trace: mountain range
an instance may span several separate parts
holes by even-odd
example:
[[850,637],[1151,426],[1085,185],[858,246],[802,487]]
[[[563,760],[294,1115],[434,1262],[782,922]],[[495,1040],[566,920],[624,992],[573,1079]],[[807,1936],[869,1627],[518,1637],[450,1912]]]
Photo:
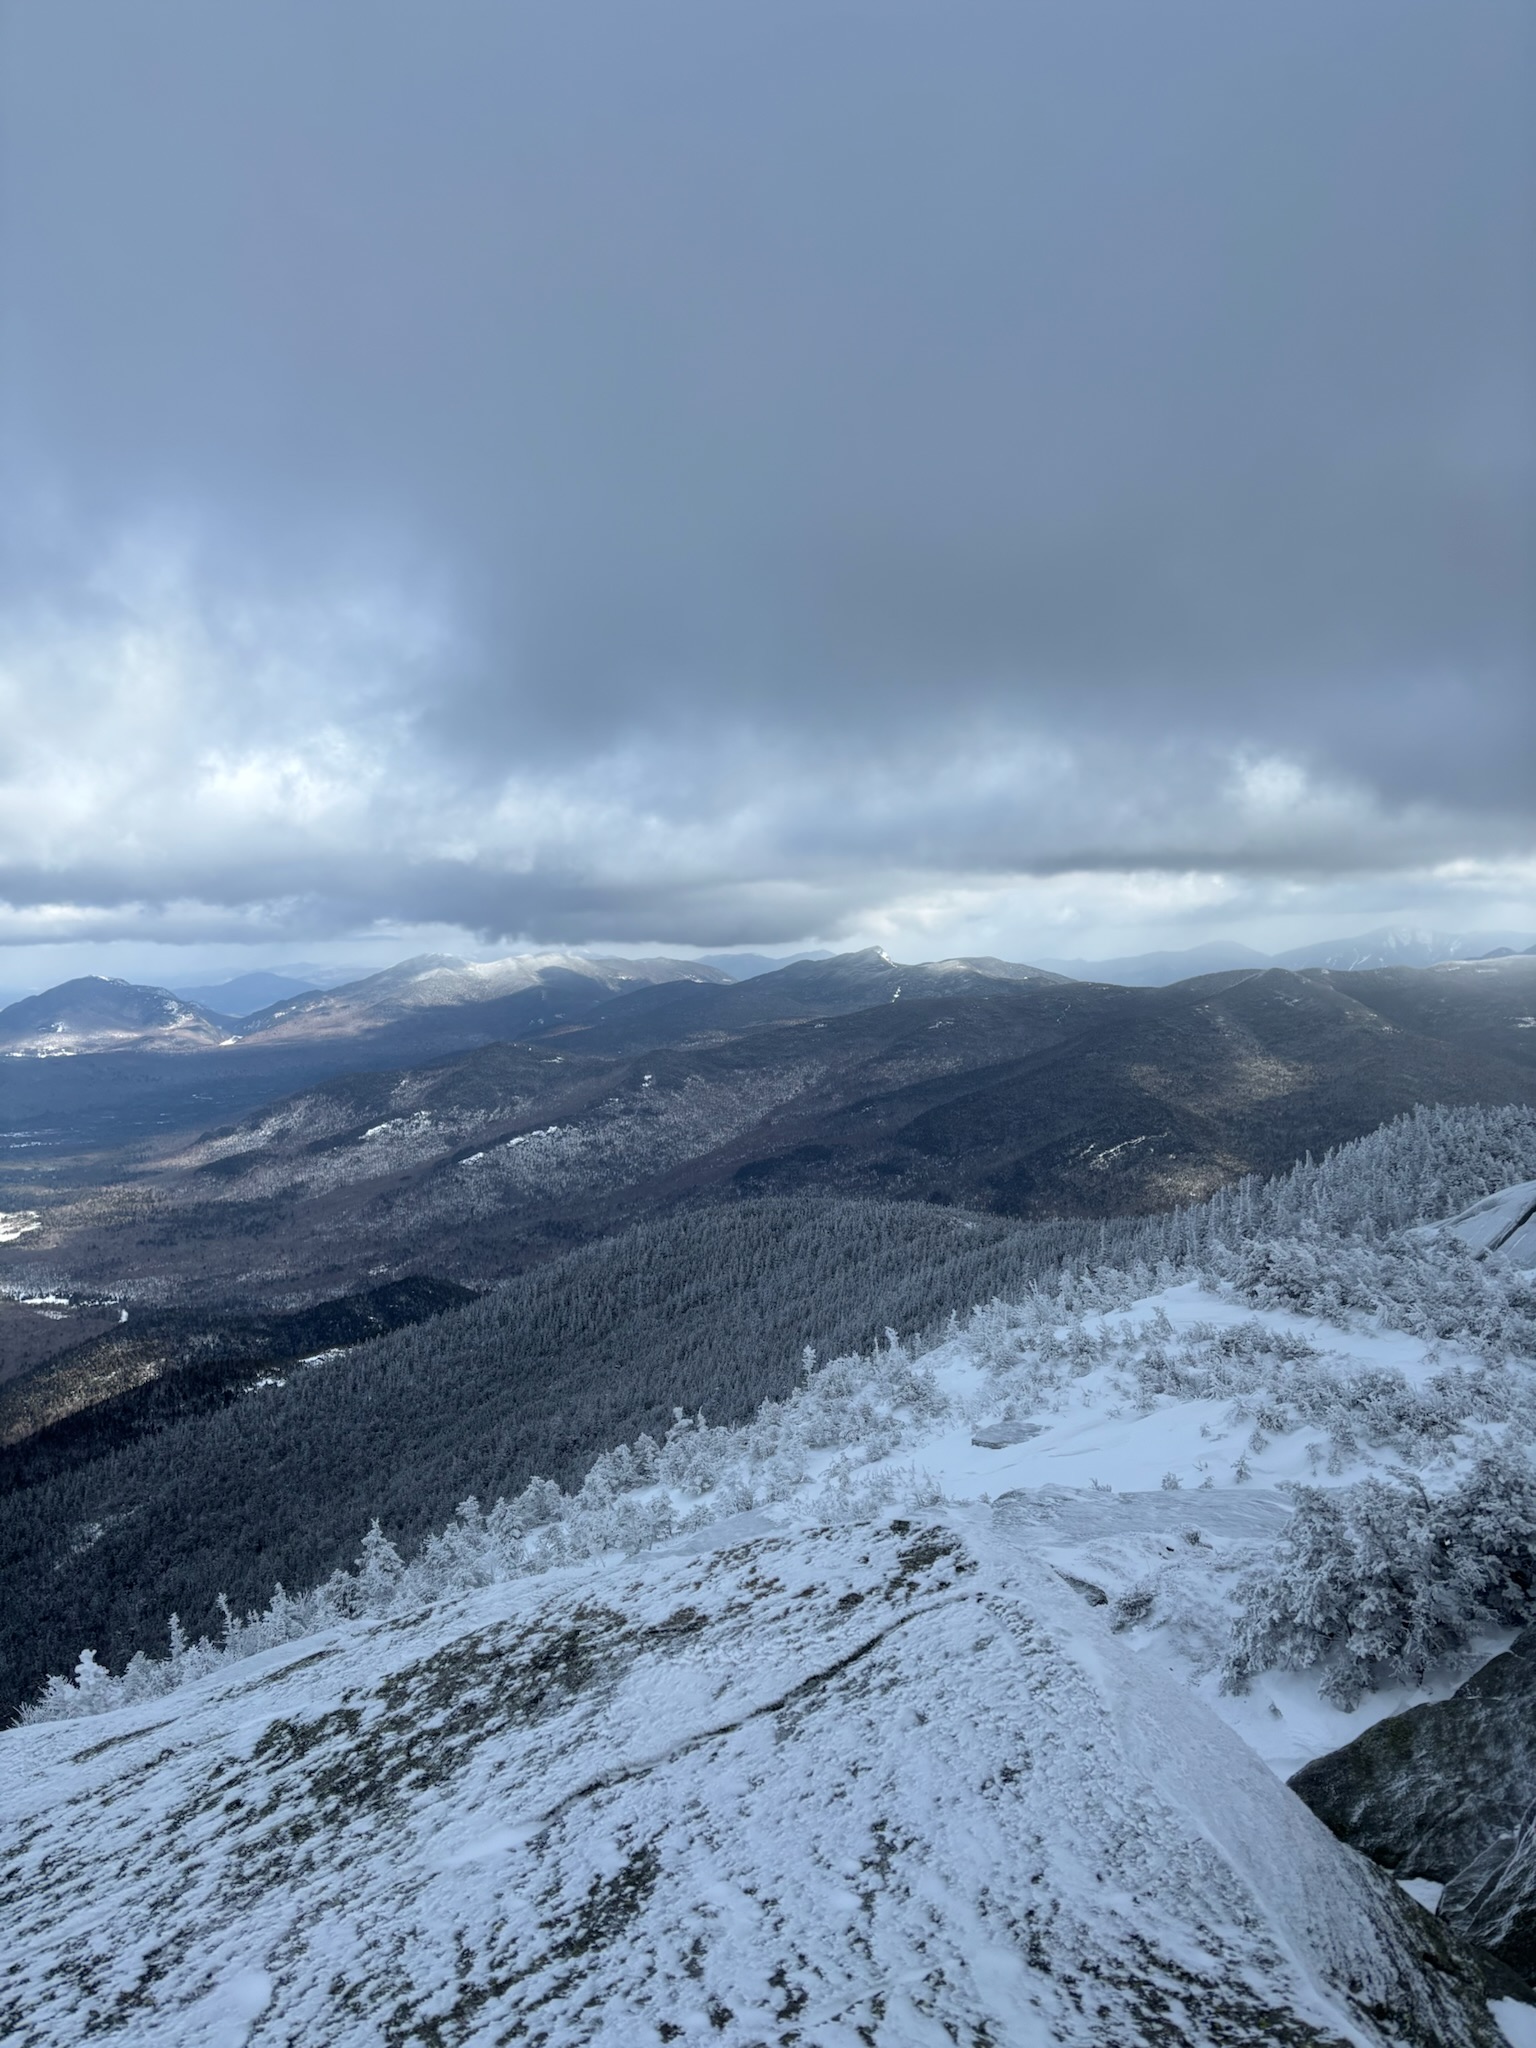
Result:
[[1426,967],[1453,960],[1486,957],[1504,952],[1536,951],[1536,942],[1529,933],[1488,932],[1453,934],[1412,927],[1384,927],[1352,938],[1312,943],[1277,954],[1266,954],[1235,941],[1219,941],[1191,948],[1104,959],[1042,960],[1042,965],[1076,979],[1102,980],[1133,985],[1164,985],[1196,975],[1243,967],[1325,968],[1343,971],[1365,971],[1389,967]]
[[485,964],[432,955],[334,989],[304,994],[239,1019],[203,1011],[168,992],[90,976],[0,1012],[0,1159],[158,1138],[169,1131],[228,1120],[277,1095],[341,1072],[415,1064],[471,1048],[605,1024],[610,1040],[634,1046],[852,1010],[924,992],[1049,983],[1059,978],[999,961],[949,962],[903,968],[873,948],[863,953],[794,963],[742,983],[698,961],[591,960],[577,955],[526,956]]
[[121,1050],[186,1051],[240,1046],[258,1037],[268,1044],[310,1043],[371,1035],[395,1027],[396,1037],[421,1053],[445,1048],[438,1039],[475,1044],[558,1020],[607,995],[659,981],[728,982],[726,974],[698,963],[666,960],[608,960],[547,953],[476,964],[448,956],[422,956],[332,990],[302,989],[239,1016],[217,1012],[168,991],[97,976],[79,978],[0,1010],[0,1055],[50,1057]]
[[1154,987],[1226,970],[1277,967],[1355,972],[1536,951],[1523,934],[1447,934],[1404,928],[1387,929],[1269,957],[1235,942],[1100,961],[1051,961],[1035,966],[976,956],[902,966],[877,947],[846,955],[810,954],[783,961],[756,954],[626,960],[553,952],[476,963],[444,955],[419,956],[361,979],[315,985],[268,972],[251,973],[222,984],[171,990],[97,976],[81,977],[0,1008],[0,1057],[57,1057],[82,1053],[204,1051],[252,1045],[298,1047],[348,1039],[413,1058],[513,1037],[576,1020],[611,998],[646,989],[670,991],[626,1012],[639,1029],[666,1031],[685,1010],[704,1018],[688,991],[701,985],[737,990],[747,980],[768,983],[772,994],[719,998],[720,1028],[865,1002],[959,991],[973,981],[1046,982],[1072,980]]
[[[899,967],[874,950],[730,984],[707,980],[641,984],[505,1040],[434,1060],[327,1075],[228,1121],[67,1169],[19,1152],[0,1180],[5,1208],[31,1220],[0,1252],[0,1276],[66,1293],[102,1286],[176,1299],[258,1298],[275,1287],[298,1302],[337,1287],[428,1272],[476,1286],[677,1205],[782,1195],[913,1201],[1023,1218],[1135,1215],[1202,1198],[1245,1173],[1269,1173],[1359,1135],[1418,1103],[1536,1102],[1536,956],[1358,973],[1243,969],[1149,990],[1012,974],[987,961]],[[30,1074],[91,1064],[19,1061]],[[206,1063],[176,1055],[177,1071],[197,1077]],[[257,1058],[260,1039],[230,1055]]]

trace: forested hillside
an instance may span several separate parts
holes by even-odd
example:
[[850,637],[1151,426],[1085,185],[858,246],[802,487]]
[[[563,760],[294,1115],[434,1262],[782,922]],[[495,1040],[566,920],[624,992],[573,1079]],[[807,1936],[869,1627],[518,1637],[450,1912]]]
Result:
[[[998,1299],[1018,1306],[982,1310],[966,1352],[1002,1375],[993,1398],[1008,1422],[1070,1400],[1074,1377],[1114,1362],[1098,1314],[1182,1280],[1236,1306],[1279,1318],[1280,1338],[1201,1336],[1183,1355],[1155,1335],[1131,1334],[1126,1391],[1099,1397],[1150,1414],[1163,1402],[1208,1402],[1201,1435],[1230,1402],[1242,1420],[1232,1461],[1241,1485],[1276,1435],[1290,1443],[1281,1476],[1304,1474],[1296,1432],[1310,1432],[1340,1475],[1365,1441],[1414,1466],[1442,1466],[1536,1423],[1525,1361],[1536,1354],[1536,1294],[1529,1274],[1432,1226],[1495,1189],[1536,1177],[1536,1113],[1511,1110],[1421,1113],[1265,1185],[1250,1180],[1200,1206],[1137,1222],[1024,1226],[922,1206],[768,1202],[686,1213],[570,1255],[454,1312],[288,1376],[120,1449],[109,1432],[64,1444],[50,1431],[12,1452],[1,1513],[10,1698],[19,1700],[88,1642],[103,1660],[159,1647],[172,1608],[194,1634],[211,1627],[221,1591],[240,1609],[263,1604],[275,1580],[301,1590],[351,1558],[370,1519],[407,1553],[467,1499],[510,1502],[487,1556],[516,1557],[535,1523],[566,1524],[560,1494],[587,1479],[569,1528],[578,1551],[612,1545],[611,1498],[655,1483],[652,1455],[680,1409],[709,1421],[669,1451],[686,1491],[749,1505],[803,1470],[738,1426],[807,1380],[807,1344],[824,1359],[801,1394],[805,1447],[846,1443],[878,1463],[905,1439],[889,1412],[883,1332],[906,1344],[893,1369],[952,1335],[949,1316]],[[1427,1362],[1446,1344],[1457,1362],[1422,1389],[1374,1366],[1320,1362],[1319,1345],[1342,1341],[1321,1328],[1408,1332]],[[597,1454],[645,1437],[653,1451],[591,1480]],[[1311,1319],[1295,1343],[1285,1317]]]
[[646,1431],[664,1435],[678,1407],[720,1423],[739,1423],[802,1377],[807,1344],[826,1356],[867,1349],[891,1324],[910,1337],[975,1301],[1018,1290],[1122,1242],[1123,1230],[1080,1224],[1028,1226],[922,1206],[770,1200],[685,1212],[569,1254],[431,1322],[282,1375],[263,1362],[178,1373],[53,1426],[0,1453],[3,1705],[12,1709],[86,1639],[112,1661],[161,1644],[165,1616],[174,1607],[196,1634],[216,1626],[214,1599],[223,1591],[240,1608],[265,1603],[275,1580],[304,1587],[352,1558],[360,1530],[376,1515],[408,1545],[442,1522],[464,1497],[517,1493],[536,1474],[573,1487],[599,1452]]
[[[83,1190],[48,1174],[14,1174],[5,1204],[36,1216],[24,1239],[0,1248],[0,1278],[28,1291],[112,1290],[128,1301],[242,1301],[291,1307],[366,1281],[425,1273],[477,1286],[683,1203],[798,1194],[946,1204],[1020,1218],[1151,1214],[1359,1136],[1418,1103],[1536,1102],[1536,958],[1443,970],[1342,976],[1237,972],[1153,990],[1021,982],[964,972],[954,993],[914,997],[905,986],[875,1005],[615,1053],[602,1027],[573,1028],[403,1071],[351,1073],[152,1155],[99,1162],[106,1183]],[[797,974],[793,968],[737,989],[671,984],[616,999],[613,1005],[723,1003]]]

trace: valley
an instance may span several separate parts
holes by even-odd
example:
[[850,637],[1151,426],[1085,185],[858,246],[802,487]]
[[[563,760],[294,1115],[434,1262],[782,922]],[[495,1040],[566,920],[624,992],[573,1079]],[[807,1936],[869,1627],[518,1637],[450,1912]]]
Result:
[[[1493,1807],[1411,1895],[1308,1816],[1286,1778],[1349,1840],[1349,1738],[1447,1703],[1534,1620],[1536,1495],[1513,1456],[1536,1426],[1529,1208],[1536,1189],[1536,958],[1410,969],[1234,969],[1163,987],[1079,983],[986,959],[902,966],[871,950],[729,982],[665,971],[557,989],[554,967],[496,996],[442,961],[320,994],[230,1043],[166,1042],[148,991],[107,1001],[152,1018],[142,1043],[4,1059],[7,1127],[55,1132],[16,1140],[0,1172],[0,1710],[19,1716],[23,1970],[0,2009],[17,2039],[89,2039],[117,2006],[257,2042],[298,2025],[362,2044],[388,2020],[403,2039],[472,2040],[482,2011],[513,2032],[597,1998],[619,2032],[694,2006],[711,2034],[789,2041],[802,2010],[861,2014],[859,2038],[903,2048],[931,2024],[1092,2044],[1270,2040],[1490,2048],[1524,2024],[1536,1930]],[[716,1927],[712,1909],[795,1864],[768,1816],[800,1811],[804,1895],[851,1933],[811,1944],[780,1911]],[[44,1803],[61,1793],[140,1813],[150,1846],[110,1873],[92,1836],[61,1876]],[[127,1946],[61,1976],[56,1935],[79,1888],[113,1900]],[[432,1921],[353,1935],[341,1871],[432,1905]],[[170,1963],[150,1925],[167,1880],[159,1815],[172,1813],[188,1882]],[[479,1888],[422,1889],[423,1798]],[[235,1853],[256,1857],[241,1893],[243,1975],[212,1961]],[[865,1763],[891,1699],[926,1792]],[[1079,1879],[1062,1812],[1130,1902],[1122,1913]],[[981,1789],[928,1729],[960,1716],[986,1752]],[[914,1942],[935,1964],[898,2005],[880,1988]],[[745,1769],[762,1791],[732,1833],[719,1786]],[[977,1973],[977,1923],[1002,1910],[1004,1964]],[[495,1791],[512,1771],[555,1787],[537,1812]],[[242,1816],[278,1798],[298,1817],[296,1843]],[[327,1787],[345,1782],[377,1820],[365,1843]],[[1402,1831],[1392,1802],[1366,1848],[1390,1869]],[[828,1834],[816,1816],[836,1781],[862,1788]],[[1517,1902],[1488,1907],[1473,1850]],[[240,1752],[227,1711],[254,1713],[256,1753]],[[942,1871],[938,1918],[910,1873]],[[999,1908],[999,1869],[1034,1872]]]
[[1357,974],[1238,970],[1156,990],[1066,983],[980,961],[914,970],[862,955],[793,967],[732,988],[705,982],[656,983],[594,1002],[577,1018],[408,1068],[381,1066],[321,1079],[222,1125],[198,1127],[199,1077],[220,1055],[185,1055],[180,1135],[42,1159],[13,1154],[0,1177],[0,1203],[37,1224],[0,1251],[0,1283],[30,1292],[108,1291],[127,1300],[300,1304],[323,1294],[426,1271],[476,1288],[677,1205],[783,1195],[926,1202],[1024,1219],[1139,1215],[1198,1200],[1247,1173],[1269,1174],[1368,1131],[1417,1103],[1536,1102],[1536,959]]

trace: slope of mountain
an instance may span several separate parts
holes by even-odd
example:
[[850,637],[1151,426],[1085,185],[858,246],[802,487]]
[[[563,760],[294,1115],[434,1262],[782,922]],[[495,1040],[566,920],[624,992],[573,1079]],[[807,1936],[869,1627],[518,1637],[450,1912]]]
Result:
[[233,1022],[165,990],[99,976],[86,976],[12,1004],[0,1012],[0,1054],[12,1057],[54,1057],[149,1047],[159,1050],[204,1050],[219,1046],[229,1035]]
[[1476,1961],[1383,1875],[1341,1846],[1198,1699],[1118,1643],[1109,1626],[984,1508],[743,1536],[728,1523],[667,1553],[484,1589],[434,1610],[345,1627],[95,1724],[38,1725],[0,1735],[13,1898],[0,2023],[17,2048],[60,2048],[125,2024],[141,2040],[362,2043],[492,2041],[798,2043],[1041,2042],[1097,2048],[1223,2048],[1259,2040],[1300,2048],[1498,2048]]
[[[113,1157],[126,1158],[177,1133],[190,1134],[243,1117],[263,1103],[315,1085],[336,1074],[368,1067],[396,1067],[413,1055],[378,1037],[321,1039],[307,1043],[201,1048],[169,1049],[163,1039],[71,1057],[0,1057],[0,1209],[28,1206],[4,1190],[13,1172],[43,1171],[57,1184],[92,1185],[113,1171]],[[238,1020],[229,1019],[225,1030],[238,1029]]]
[[[681,1202],[806,1193],[950,1203],[1024,1217],[1144,1214],[1353,1138],[1417,1103],[1536,1102],[1536,960],[1517,959],[1468,967],[1357,975],[1234,972],[1161,989],[1008,981],[961,970],[961,995],[916,997],[729,1034],[694,1027],[764,984],[640,991],[593,1012],[594,1023],[404,1071],[354,1074],[299,1094],[136,1169],[117,1185],[65,1200],[50,1183],[15,1184],[6,1206],[36,1212],[38,1227],[0,1251],[0,1271],[37,1292],[110,1287],[243,1297],[277,1286],[303,1300],[375,1276],[437,1271],[474,1285]],[[638,1033],[628,1006],[675,998],[685,1042],[632,1055],[595,1050]]]
[[1487,1053],[1528,1061],[1536,1044],[1536,955],[1520,955],[1446,962],[1428,970],[1405,968],[1355,972],[1322,969],[1309,971],[1306,978],[1366,1005],[1395,1029],[1447,1038],[1470,1054]]
[[[1087,1502],[1031,1509],[1036,1536],[1067,1569],[1127,1597],[1155,1570],[1144,1639],[1202,1684],[1271,1761],[1289,1770],[1360,1725],[1304,1689],[1228,1700],[1214,1688],[1230,1626],[1231,1558],[1145,1547],[1188,1526],[1173,1491],[1197,1491],[1201,1529],[1272,1539],[1291,1516],[1283,1494],[1254,1492],[1326,1473],[1329,1488],[1426,1465],[1443,1492],[1478,1452],[1490,1417],[1536,1429],[1536,1314],[1527,1274],[1503,1255],[1471,1263],[1453,1228],[1413,1228],[1536,1172],[1536,1112],[1423,1111],[1280,1181],[1215,1198],[1203,1211],[1107,1225],[1024,1225],[920,1205],[774,1200],[685,1210],[547,1264],[457,1310],[349,1353],[271,1369],[285,1333],[271,1318],[230,1348],[230,1318],[130,1316],[121,1346],[158,1338],[161,1377],[0,1450],[0,1717],[89,1644],[114,1665],[160,1646],[170,1610],[196,1633],[217,1629],[216,1594],[259,1608],[274,1580],[303,1589],[345,1562],[371,1516],[412,1549],[469,1497],[513,1500],[487,1562],[518,1570],[520,1534],[559,1518],[561,1545],[638,1541],[632,1490],[665,1480],[674,1510],[763,1504],[810,1485],[817,1514],[840,1504],[817,1488],[909,1486],[913,1459],[957,1496],[1091,1482]],[[1434,1545],[1454,1574],[1431,1606],[1443,1652],[1463,1589],[1481,1582],[1468,1559]],[[1305,1635],[1307,1666],[1326,1655],[1317,1612],[1339,1614],[1351,1568],[1344,1560]],[[763,1398],[789,1403],[748,1430],[671,1425],[679,1409],[742,1425]],[[11,1391],[9,1415],[52,1401],[63,1375],[42,1373]],[[1468,1526],[1491,1528],[1515,1489],[1505,1473]],[[1166,1259],[1197,1281],[1134,1298]],[[1366,1570],[1366,1623],[1380,1635],[1380,1572]],[[441,1283],[410,1283],[404,1305],[441,1306]],[[230,1370],[179,1362],[178,1333]],[[1337,1305],[1374,1293],[1381,1307],[1368,1323]],[[613,1468],[587,1473],[592,1457],[628,1441]],[[1135,1512],[1100,1493],[1107,1486],[1142,1492]],[[1276,1660],[1255,1642],[1243,1668],[1257,1673]],[[807,1376],[806,1345],[840,1362]],[[953,1313],[976,1301],[993,1304],[959,1325]],[[77,1374],[97,1345],[60,1363]],[[547,1482],[574,1489],[562,1507]]]
[[[12,1380],[35,1371],[57,1355],[116,1328],[124,1313],[116,1304],[75,1302],[45,1296],[26,1299],[0,1297],[0,1390]],[[0,1217],[0,1231],[6,1219]]]
[[115,1309],[105,1330],[89,1333],[40,1371],[18,1374],[0,1392],[0,1447],[31,1438],[88,1407],[151,1387],[158,1391],[140,1406],[157,1416],[178,1414],[189,1397],[179,1391],[167,1396],[162,1382],[188,1375],[205,1366],[245,1368],[244,1373],[217,1373],[209,1383],[213,1406],[227,1398],[225,1388],[258,1383],[269,1366],[358,1345],[379,1334],[416,1323],[474,1298],[468,1290],[443,1281],[417,1278],[334,1298],[297,1312],[201,1315],[183,1310],[142,1311],[130,1317]]
[[[0,1436],[41,1423],[0,1451],[0,1725],[87,1641],[112,1667],[163,1647],[164,1616],[175,1610],[194,1637],[217,1629],[220,1591],[242,1612],[267,1602],[274,1580],[302,1589],[352,1560],[360,1532],[378,1515],[395,1541],[415,1547],[467,1497],[516,1496],[536,1475],[576,1489],[595,1455],[646,1433],[664,1439],[679,1407],[719,1424],[747,1423],[762,1400],[785,1398],[804,1377],[804,1346],[828,1357],[869,1349],[892,1323],[905,1332],[932,1327],[971,1302],[1053,1280],[1062,1261],[1100,1250],[1098,1227],[1024,1226],[920,1205],[771,1201],[680,1211],[544,1264],[414,1332],[310,1364],[282,1365],[282,1319],[132,1313],[119,1348],[88,1345],[0,1394]],[[90,1369],[103,1373],[93,1406],[63,1414]],[[135,1386],[120,1370],[153,1360],[159,1375]],[[406,1283],[418,1299],[443,1283]],[[346,1301],[308,1313],[333,1318]],[[333,1329],[305,1349],[339,1341]]]
[[230,1017],[241,1018],[268,1007],[314,991],[317,985],[310,980],[262,970],[245,973],[218,984],[195,987],[179,987],[173,992],[183,1000]]
[[[1109,1229],[1098,1258],[986,1282],[1008,1226],[953,1210],[889,1210],[884,1242],[824,1225],[835,1204],[749,1204],[682,1215],[609,1273],[609,1244],[575,1256],[541,1356],[528,1343],[539,1276],[275,1385],[258,1379],[159,1441],[0,1489],[4,1624],[125,1562],[119,1605],[165,1619],[166,1578],[143,1568],[154,1544],[181,1543],[188,1570],[229,1559],[274,1576],[291,1536],[323,1517],[345,1456],[390,1527],[364,1535],[356,1571],[277,1593],[265,1612],[110,1675],[91,1650],[0,1743],[8,1918],[0,2032],[29,2048],[118,2036],[197,2044],[720,2041],[732,2048],[1046,2041],[1067,2048],[1488,2048],[1521,2038],[1501,1980],[1449,1925],[1332,1837],[1279,1780],[1373,1722],[1444,1699],[1532,1613],[1531,1574],[1495,1586],[1471,1552],[1404,1577],[1355,1540],[1390,1541],[1395,1510],[1416,1542],[1447,1498],[1476,1503],[1463,1537],[1497,1546],[1506,1501],[1530,1557],[1536,1306],[1515,1234],[1536,1170],[1536,1114],[1422,1112],[1278,1183],[1220,1194],[1203,1210]],[[1459,1049],[1527,991],[1531,962],[1431,977],[1445,1037],[1421,1039],[1320,974],[1214,976],[1182,993],[1024,988],[1013,998],[1092,1025],[1133,1076],[1182,1004],[1227,1051],[1255,1103],[1276,1045],[1346,1043],[1351,1092],[1437,1047],[1474,1069],[1487,1056]],[[778,1361],[780,1396],[735,1429],[681,1416],[658,1438],[561,1381],[558,1354],[579,1340],[592,1392],[630,1399],[642,1371],[675,1363],[671,1315],[728,1406],[763,1359],[713,1309],[752,1293],[783,1350],[799,1306],[830,1302],[871,1270],[992,1236],[962,1277],[984,1307],[849,1357]],[[537,1402],[571,1490],[537,1479],[484,1512],[433,1459],[448,1431],[470,1456]],[[859,1028],[910,1064],[903,1000],[705,1048],[708,1055]],[[1281,1656],[1232,1666],[1233,1615],[1301,1617]],[[402,1560],[396,1499],[430,1471],[445,1520]],[[1365,1655],[1373,1692],[1346,1714],[1317,1677]],[[971,997],[978,1032],[1008,1035],[1007,1003]],[[575,1485],[580,1427],[610,1447]],[[651,1258],[662,1237],[689,1248],[685,1264]],[[550,1047],[492,1049],[564,1068]],[[961,1005],[914,1004],[925,1030]],[[1414,1650],[1426,1607],[1438,1664]]]
[[[259,1609],[276,1580],[303,1589],[345,1564],[372,1516],[412,1551],[467,1498],[514,1502],[498,1525],[520,1532],[562,1516],[562,1544],[640,1540],[630,1489],[666,1479],[679,1515],[707,1497],[742,1508],[809,1485],[819,1514],[840,1507],[835,1489],[910,1485],[914,1463],[956,1497],[1011,1494],[1010,1515],[1068,1571],[1138,1608],[1145,1644],[1172,1659],[1279,1769],[1334,1746],[1360,1726],[1295,1677],[1231,1698],[1215,1689],[1230,1624],[1234,1540],[1275,1539],[1292,1515],[1282,1484],[1347,1485],[1424,1465],[1444,1490],[1477,1450],[1491,1415],[1536,1427],[1536,1320],[1528,1276],[1505,1256],[1469,1264],[1455,1227],[1411,1228],[1536,1172],[1536,1112],[1423,1112],[1264,1188],[1220,1196],[1202,1212],[1101,1225],[1024,1225],[915,1204],[765,1200],[686,1209],[548,1263],[421,1327],[301,1367],[173,1365],[176,1328],[212,1348],[197,1317],[130,1316],[122,1339],[159,1338],[161,1377],[0,1449],[0,1718],[89,1645],[114,1667],[162,1648],[169,1611],[196,1635],[217,1630],[216,1595]],[[90,1346],[11,1391],[6,1419],[35,1418],[104,1346]],[[1165,1259],[1197,1277],[1137,1304],[1136,1293]],[[1388,1290],[1371,1320],[1336,1308],[1383,1273]],[[1216,1549],[1169,1550],[1193,1510]],[[605,1472],[588,1472],[595,1455],[653,1439]],[[1456,1604],[1451,1586],[1434,1607],[1442,1645]],[[1379,1574],[1368,1574],[1367,1617],[1380,1625]],[[763,1399],[789,1405],[740,1434]],[[805,1345],[839,1363],[807,1375]],[[673,1425],[679,1408],[716,1426]],[[1312,1629],[1307,1664],[1328,1649]],[[1342,1568],[1326,1597],[1338,1613]]]
[[[744,1429],[686,1423],[598,1459],[578,1492],[533,1484],[486,1515],[471,1501],[407,1564],[375,1530],[353,1573],[152,1664],[110,1677],[92,1654],[1,1742],[15,1905],[0,2016],[19,2041],[88,2039],[125,2011],[147,2037],[438,2041],[542,2030],[552,2038],[818,2041],[944,2038],[1119,2043],[1497,2043],[1484,1992],[1520,1994],[1386,1877],[1334,1843],[1278,1781],[1361,1726],[1454,1690],[1450,1668],[1385,1685],[1352,1715],[1317,1694],[1324,1638],[1235,1694],[1218,1686],[1235,1591],[1272,1599],[1308,1498],[1364,1496],[1407,1463],[1443,1489],[1478,1461],[1478,1425],[1495,1386],[1522,1431],[1536,1404],[1529,1288],[1515,1271],[1490,1267],[1481,1308],[1450,1228],[1383,1241],[1438,1198],[1460,1211],[1536,1161],[1536,1121],[1521,1112],[1422,1115],[1196,1220],[1142,1225],[1137,1255],[1200,1247],[1183,1272],[1082,1274],[988,1306],[910,1350],[893,1342],[813,1370]],[[464,1385],[467,1357],[446,1336],[499,1311],[494,1297],[375,1350],[356,1387],[392,1397],[389,1348],[417,1343],[414,1379]],[[66,1536],[71,1555],[27,1582],[92,1571],[116,1516],[99,1516]],[[1371,1317],[1328,1308],[1376,1272],[1393,1280]],[[419,1401],[398,1468],[418,1463],[426,1417]],[[138,1481],[127,1513],[165,1523]],[[195,1466],[167,1458],[187,1501]],[[1367,1573],[1371,1626],[1388,1605]]]

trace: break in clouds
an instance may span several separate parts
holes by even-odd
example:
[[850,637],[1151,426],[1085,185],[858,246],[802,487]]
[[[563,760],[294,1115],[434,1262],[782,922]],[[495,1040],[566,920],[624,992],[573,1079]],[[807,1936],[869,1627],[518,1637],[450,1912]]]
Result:
[[1381,905],[1482,923],[1536,888],[1536,768],[1530,568],[1536,320],[1528,10],[1511,6],[815,6],[201,6],[15,5],[4,23],[4,560],[0,594],[0,940],[332,938],[381,924],[461,926],[488,943],[746,944],[984,927],[1204,932],[1253,911]]

